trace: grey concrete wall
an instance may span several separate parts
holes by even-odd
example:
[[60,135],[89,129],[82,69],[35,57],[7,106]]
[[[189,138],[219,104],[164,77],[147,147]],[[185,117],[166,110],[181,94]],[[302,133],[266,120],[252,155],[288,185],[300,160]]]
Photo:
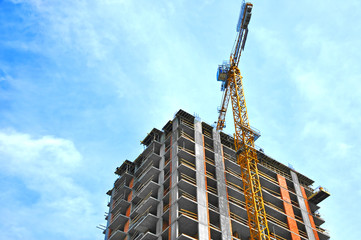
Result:
[[206,188],[205,169],[205,164],[204,151],[202,131],[202,125],[200,121],[195,120],[194,124],[195,132],[195,145],[196,167],[197,194],[198,216],[198,223],[199,221],[198,228],[199,237],[198,239],[202,240],[206,240],[210,239],[209,233],[208,218],[208,205]]
[[[158,192],[158,199],[162,200],[161,199],[163,198],[164,188],[163,184],[164,182],[164,171],[163,171],[165,159],[164,154],[165,156],[165,135],[163,132],[161,139],[161,141],[162,145],[160,149],[160,153],[161,159],[159,165],[159,169],[161,169],[161,171],[158,178],[158,181],[161,186]],[[156,233],[157,235],[162,233],[163,223],[162,215],[163,211],[163,201],[160,201],[160,202],[157,207],[157,217],[159,218],[157,224],[156,229]],[[161,236],[157,238],[159,239],[157,240],[161,240]]]
[[213,129],[213,143],[215,159],[216,174],[217,180],[218,195],[219,205],[221,232],[222,230],[222,240],[232,239],[231,227],[230,224],[229,209],[227,195],[227,186],[225,180],[225,168],[223,158],[221,141],[220,140],[220,136],[219,132]]
[[178,119],[174,119],[173,123],[172,134],[172,144],[171,148],[172,154],[170,162],[172,168],[171,177],[171,181],[170,198],[170,213],[169,217],[171,217],[171,225],[170,223],[171,231],[171,239],[177,239],[179,230],[178,225],[176,220],[178,216],[178,202],[177,204],[178,196],[178,188],[177,184],[178,182],[178,173],[177,169],[178,165],[178,158],[177,154],[178,150],[178,145],[177,141],[178,137],[178,133],[177,131],[179,123],[178,124]]
[[305,204],[305,200],[303,197],[298,179],[297,175],[295,172],[291,171],[291,175],[296,193],[298,201],[301,211],[302,216],[305,226],[307,235],[309,240],[315,240],[315,238],[311,225],[308,213],[308,211]]

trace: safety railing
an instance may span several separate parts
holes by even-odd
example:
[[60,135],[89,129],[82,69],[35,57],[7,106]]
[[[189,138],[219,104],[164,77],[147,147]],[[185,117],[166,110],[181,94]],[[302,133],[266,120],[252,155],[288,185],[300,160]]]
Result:
[[167,146],[165,146],[165,153],[172,147],[169,145]]
[[196,197],[192,195],[181,189],[179,189],[180,193],[180,196],[183,196],[188,199],[193,201],[197,202],[197,201]]
[[208,207],[216,212],[219,212],[219,208],[208,202]]
[[195,152],[194,151],[184,147],[180,146],[178,146],[178,151],[182,150],[187,152],[194,156],[195,154]]
[[198,220],[198,214],[185,209],[180,209],[179,212],[179,214],[184,215],[193,219]]
[[269,180],[277,185],[279,185],[279,184],[275,179],[264,173],[260,171],[258,171],[259,175],[264,177],[265,178]]
[[150,155],[154,154],[153,153],[158,155],[159,154],[155,153],[154,145],[153,144],[153,149],[148,152],[147,154],[142,157],[142,162],[139,166],[136,172],[134,172],[138,175],[140,174],[137,174],[138,169],[142,168],[143,166],[147,161],[146,161]]
[[270,233],[270,234],[273,239],[280,240],[288,240],[274,233]]
[[215,160],[212,159],[208,157],[205,157],[205,161],[210,164],[213,165],[215,165]]
[[124,186],[126,186],[126,180],[125,178],[122,182],[121,180],[121,183],[117,184],[116,189],[115,187],[114,192],[113,196],[116,196],[121,188]]
[[284,210],[281,208],[273,204],[272,203],[265,200],[264,201],[265,205],[267,205],[272,208],[274,208],[274,209],[283,213],[284,213]]
[[295,194],[296,194],[295,189],[289,186],[287,186],[288,190],[289,191]]
[[230,212],[230,215],[231,219],[235,220],[242,223],[246,225],[248,225],[247,220],[236,214],[232,212]]
[[302,183],[299,184],[304,187],[306,189],[312,193],[314,193],[314,189]]
[[165,172],[164,173],[164,180],[166,180],[170,175],[170,170],[169,170]]
[[134,210],[132,211],[136,211],[138,207],[139,207],[144,203],[151,197],[152,193],[152,192],[151,190],[145,198],[144,196],[144,199],[140,201],[138,201],[140,202],[136,204],[133,208]]
[[[267,219],[275,223],[276,223],[281,226],[287,229],[288,229],[288,224],[282,221],[281,221],[274,217],[268,214],[267,215]],[[307,236],[305,232],[299,229],[298,228],[299,234],[300,235],[305,238],[307,238]]]
[[166,140],[171,136],[172,132],[173,131],[169,131],[166,135],[165,138]]
[[305,238],[307,239],[308,237],[308,235],[306,234],[307,233],[302,230],[298,229],[299,233],[299,235],[300,235]]
[[243,188],[242,187],[227,180],[226,181],[226,185],[227,185],[238,190],[243,192]]
[[122,209],[120,209],[115,213],[114,213],[113,217],[110,222],[111,223],[113,223],[119,215],[122,215],[121,212]]
[[134,240],[139,236],[141,235],[141,232],[137,231],[135,231],[131,238],[130,239],[130,240]]
[[186,160],[182,158],[179,158],[179,163],[189,167],[190,168],[194,169],[195,171],[196,169],[196,168],[195,164],[191,163],[191,162]]
[[321,232],[326,234],[329,235],[329,232],[327,230],[316,226],[316,229]]
[[165,160],[164,166],[168,166],[166,165],[170,162],[170,158],[169,158]]
[[182,236],[181,235],[185,236],[190,239],[197,240],[199,239],[195,237],[193,237],[184,233],[180,233],[178,237]]
[[127,169],[125,171],[124,169],[120,175],[117,173],[119,176],[117,180],[116,181],[116,182],[121,180],[121,178],[122,180],[125,174],[133,175],[134,173],[134,172]]
[[212,187],[208,185],[207,188],[208,191],[214,193],[216,196],[218,193],[217,189]]
[[215,225],[211,223],[209,223],[209,226],[214,229],[220,231],[221,231],[221,228],[220,227]]
[[236,158],[235,158],[224,152],[223,155],[224,158],[235,163],[237,163],[237,162]]
[[211,151],[215,151],[214,150],[213,146],[212,146],[206,142],[204,142],[204,147],[209,150]]
[[139,193],[147,184],[151,182],[154,176],[153,174],[147,181],[139,186],[138,187],[135,192],[135,193]]
[[194,123],[191,122],[185,119],[180,119],[180,124],[182,124],[192,129],[194,129]]
[[207,131],[206,131],[204,128],[202,132],[203,134],[203,135],[207,136],[207,137],[212,139],[212,133]]
[[150,169],[153,167],[153,163],[151,161],[140,173],[139,175],[138,173],[138,176],[136,180],[137,181],[142,178],[142,177],[144,174],[145,173]]
[[226,172],[227,172],[233,175],[242,180],[242,175],[239,173],[228,167],[226,167]]
[[163,196],[165,196],[170,190],[170,186],[164,190]]
[[288,227],[287,223],[283,222],[272,216],[268,214],[267,215],[267,220],[271,221],[278,224],[279,225],[287,229],[288,229]]
[[296,202],[292,200],[291,199],[291,203],[295,206],[299,208],[300,207],[298,203],[299,202]]
[[194,142],[194,138],[190,135],[185,132],[186,131],[180,130],[179,131],[179,137],[181,137],[181,136],[189,140]]
[[216,180],[215,174],[212,173],[208,171],[206,171],[206,175],[211,178],[215,180]]
[[[123,195],[125,194],[121,193],[121,190],[119,189],[115,191],[113,197],[114,200],[117,200],[125,196]],[[127,186],[125,184],[122,186]]]
[[303,218],[297,215],[295,215],[296,220],[297,220],[303,223]]
[[111,209],[114,209],[120,204],[123,199],[124,201],[124,194],[121,194],[118,198],[117,196],[117,200],[115,200],[113,204],[113,208]]
[[[262,189],[267,191],[277,198],[282,200],[281,195],[281,194],[264,186],[262,186]],[[299,207],[299,204],[296,202],[292,200],[291,201],[291,202],[294,206]]]
[[119,226],[113,229],[112,230],[109,238],[107,239],[110,239],[118,230],[123,231],[120,229],[124,226],[120,225]]
[[151,207],[147,207],[149,208],[144,212],[135,216],[131,221],[130,226],[132,226],[139,222],[141,220],[149,213],[152,206],[149,206]]
[[264,186],[262,186],[262,190],[263,189],[267,191],[273,195],[278,198],[281,198],[281,194]]
[[192,184],[197,185],[196,182],[197,181],[193,178],[183,173],[179,174],[181,175],[181,179],[182,179]]
[[163,208],[163,213],[167,211],[169,209],[170,205],[168,204],[166,205],[164,205]]
[[245,202],[242,201],[234,197],[230,196],[228,196],[229,201],[235,204],[240,207],[244,208],[246,207]]

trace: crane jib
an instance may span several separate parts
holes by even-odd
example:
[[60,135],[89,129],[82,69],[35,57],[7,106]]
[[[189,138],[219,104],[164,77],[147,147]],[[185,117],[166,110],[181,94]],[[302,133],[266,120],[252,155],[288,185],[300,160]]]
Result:
[[232,54],[231,55],[235,64],[238,65],[241,54],[241,50],[243,52],[248,33],[248,26],[251,18],[253,5],[250,3],[245,3],[243,2],[239,19],[237,26],[237,32],[239,32],[238,37],[237,35],[237,40],[235,48]]
[[245,199],[245,206],[247,213],[247,222],[249,229],[249,236],[243,236],[253,240],[270,240],[270,234],[267,221],[267,215],[262,194],[262,189],[257,166],[258,161],[257,156],[257,150],[254,143],[259,136],[259,132],[252,129],[249,123],[241,73],[238,66],[241,53],[244,49],[248,33],[248,25],[251,17],[251,13],[253,6],[251,3],[246,3],[243,1],[237,27],[237,36],[236,43],[230,57],[230,61],[218,66],[217,81],[221,81],[221,90],[224,91],[217,124],[217,130],[220,131],[225,127],[225,120],[228,104],[231,103],[235,128],[234,141],[234,148],[236,152],[237,162],[240,166],[241,172],[241,177],[243,185],[243,191]]

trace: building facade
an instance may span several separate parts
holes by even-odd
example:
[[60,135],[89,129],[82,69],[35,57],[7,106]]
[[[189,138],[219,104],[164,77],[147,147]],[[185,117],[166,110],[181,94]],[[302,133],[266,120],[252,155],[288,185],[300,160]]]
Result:
[[[198,120],[194,116],[180,109],[172,121],[168,122],[161,130],[153,129],[142,142],[146,148],[133,162],[126,160],[115,172],[119,177],[115,182],[113,188],[108,191],[109,199],[109,212],[106,218],[105,240],[155,240],[220,239],[224,240],[235,239],[245,240],[249,238],[249,231],[247,223],[247,213],[245,207],[240,168],[236,161],[233,138],[222,132],[218,132],[211,126]],[[313,181],[305,176],[267,156],[260,148],[258,154],[259,163],[258,167],[269,228],[272,238],[282,240],[286,239],[295,240],[325,240],[330,238],[326,230],[320,228],[324,221],[319,214],[317,204],[329,195],[324,189],[320,188],[314,191],[311,187]]]

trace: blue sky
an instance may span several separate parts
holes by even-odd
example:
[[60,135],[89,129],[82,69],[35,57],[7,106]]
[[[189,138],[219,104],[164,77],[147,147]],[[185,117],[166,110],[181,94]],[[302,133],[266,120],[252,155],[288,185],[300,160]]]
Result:
[[[105,224],[104,215],[108,198],[105,194],[115,180],[114,169],[126,159],[134,160],[143,149],[139,143],[153,127],[161,128],[180,108],[199,115],[203,121],[214,123],[221,100],[220,84],[215,79],[217,66],[228,58],[236,35],[235,30],[241,1],[231,0],[227,3],[213,0],[197,1],[176,0],[172,1],[88,0],[71,1],[67,0],[0,0],[0,233],[1,239],[55,239],[91,240],[104,238],[95,225]],[[320,213],[327,221],[323,227],[329,230],[333,239],[357,239],[361,233],[358,222],[361,211],[359,201],[361,197],[360,135],[361,129],[361,69],[361,20],[359,16],[361,5],[359,1],[277,1],[255,1],[246,48],[241,59],[240,68],[243,76],[250,123],[263,133],[257,143],[267,154],[285,164],[290,163],[298,171],[315,180],[315,186],[324,185],[333,196],[321,203]],[[231,114],[229,110],[225,132],[233,133]]]

